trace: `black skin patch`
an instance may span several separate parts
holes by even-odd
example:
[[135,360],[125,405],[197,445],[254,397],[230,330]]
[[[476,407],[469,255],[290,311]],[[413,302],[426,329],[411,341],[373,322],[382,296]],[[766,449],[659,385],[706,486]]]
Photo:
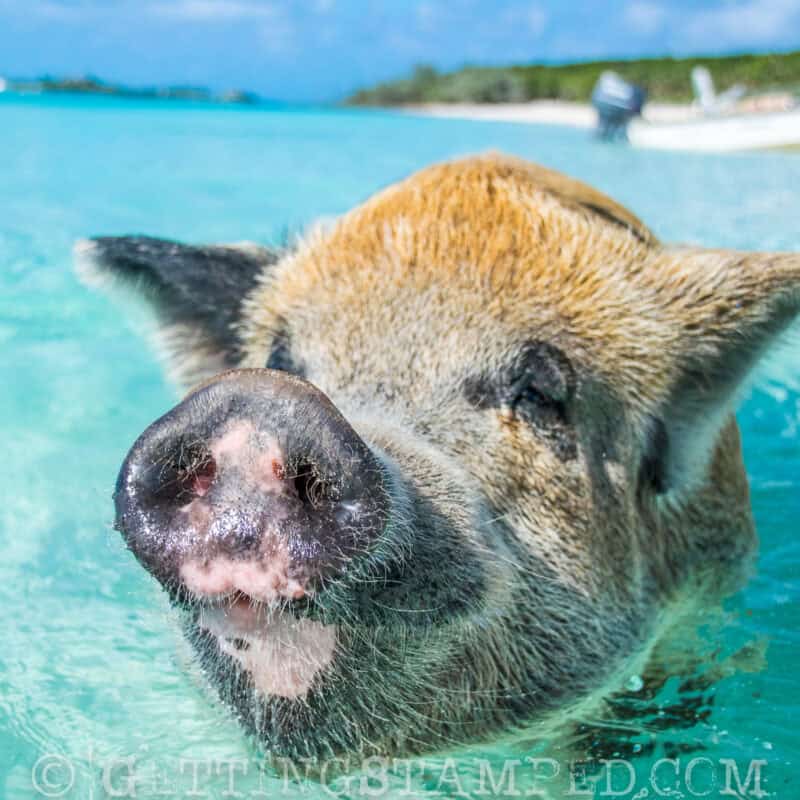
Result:
[[306,378],[305,369],[295,360],[292,354],[291,341],[289,334],[284,329],[280,329],[273,339],[269,355],[265,364],[265,368],[287,372],[300,377]]
[[663,494],[669,490],[668,473],[668,466],[670,454],[670,442],[666,426],[662,419],[651,418],[649,428],[647,446],[640,466],[638,487],[640,493],[647,488],[657,494]]
[[144,236],[123,236],[119,237],[99,237],[92,240],[96,250],[94,258],[100,268],[140,290],[151,301],[163,324],[182,323],[201,332],[215,349],[223,353],[231,366],[239,362],[241,351],[234,327],[239,320],[241,303],[254,287],[266,268],[277,262],[282,253],[264,247],[198,246]]
[[496,373],[473,376],[465,381],[464,390],[468,401],[476,408],[482,410],[494,409],[510,412],[514,419],[527,423],[550,441],[557,455],[565,461],[577,456],[575,432],[571,421],[576,382],[574,370],[569,360],[559,348],[545,342],[530,342],[523,347],[513,361]]

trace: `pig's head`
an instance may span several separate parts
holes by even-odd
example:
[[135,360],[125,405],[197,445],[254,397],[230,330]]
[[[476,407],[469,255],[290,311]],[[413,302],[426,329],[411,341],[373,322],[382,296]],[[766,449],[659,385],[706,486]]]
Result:
[[122,466],[116,489],[116,525],[133,553],[181,608],[187,634],[212,685],[273,754],[294,757],[419,751],[461,743],[546,718],[615,685],[650,648],[669,607],[684,596],[713,596],[734,585],[756,544],[733,409],[743,383],[764,351],[787,328],[800,306],[800,257],[663,247],[638,219],[606,197],[564,176],[511,159],[489,156],[432,167],[389,189],[282,255],[251,246],[190,247],[144,238],[98,239],[78,246],[86,277],[116,279],[139,287],[155,309],[171,366],[191,393],[139,437]]

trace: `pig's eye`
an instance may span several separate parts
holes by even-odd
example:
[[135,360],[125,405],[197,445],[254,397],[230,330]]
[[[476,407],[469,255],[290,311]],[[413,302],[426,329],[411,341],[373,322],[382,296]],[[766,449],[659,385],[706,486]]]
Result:
[[533,343],[523,349],[518,362],[519,370],[510,392],[511,404],[519,415],[535,414],[540,418],[543,414],[555,421],[566,421],[569,401],[573,392],[573,373],[570,363],[559,349],[544,343]]
[[509,395],[507,406],[512,409],[517,416],[539,424],[562,423],[567,422],[567,408],[568,394],[564,381],[553,380],[552,370],[546,369],[527,375],[517,384]]
[[569,409],[574,389],[574,375],[570,362],[559,349],[545,343],[533,342],[522,348],[508,366],[495,376],[478,376],[468,381],[465,386],[468,399],[478,408],[499,408],[512,413],[518,418],[540,427],[565,424],[569,421]]

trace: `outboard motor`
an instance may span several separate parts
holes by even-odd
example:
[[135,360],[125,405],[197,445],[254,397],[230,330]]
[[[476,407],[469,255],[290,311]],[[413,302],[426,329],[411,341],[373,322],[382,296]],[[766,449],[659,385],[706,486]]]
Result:
[[641,113],[646,99],[646,91],[642,87],[626,81],[614,72],[607,71],[602,73],[595,86],[592,95],[592,103],[598,114],[598,135],[604,139],[626,138],[626,131],[628,123],[632,117]]

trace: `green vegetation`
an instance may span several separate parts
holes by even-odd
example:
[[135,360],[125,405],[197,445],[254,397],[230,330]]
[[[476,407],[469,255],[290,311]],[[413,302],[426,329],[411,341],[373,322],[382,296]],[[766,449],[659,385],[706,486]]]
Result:
[[130,99],[156,99],[187,100],[220,103],[254,104],[260,102],[258,96],[253,93],[237,90],[229,90],[219,94],[213,94],[209,89],[202,87],[180,86],[138,88],[104,82],[95,76],[85,76],[75,78],[46,76],[35,79],[9,79],[2,81],[7,91],[21,93],[91,94]]
[[347,100],[348,104],[385,106],[434,102],[474,102],[497,103],[552,98],[575,101],[588,101],[597,78],[604,70],[613,70],[626,79],[644,86],[650,98],[662,101],[689,101],[692,96],[690,77],[692,66],[703,65],[709,69],[719,91],[735,83],[744,84],[749,90],[762,91],[780,89],[800,93],[800,50],[792,53],[717,57],[665,58],[577,63],[564,65],[527,65],[504,67],[485,67],[467,66],[454,72],[442,73],[429,66],[418,66],[410,78],[380,84],[373,88],[360,90]]

